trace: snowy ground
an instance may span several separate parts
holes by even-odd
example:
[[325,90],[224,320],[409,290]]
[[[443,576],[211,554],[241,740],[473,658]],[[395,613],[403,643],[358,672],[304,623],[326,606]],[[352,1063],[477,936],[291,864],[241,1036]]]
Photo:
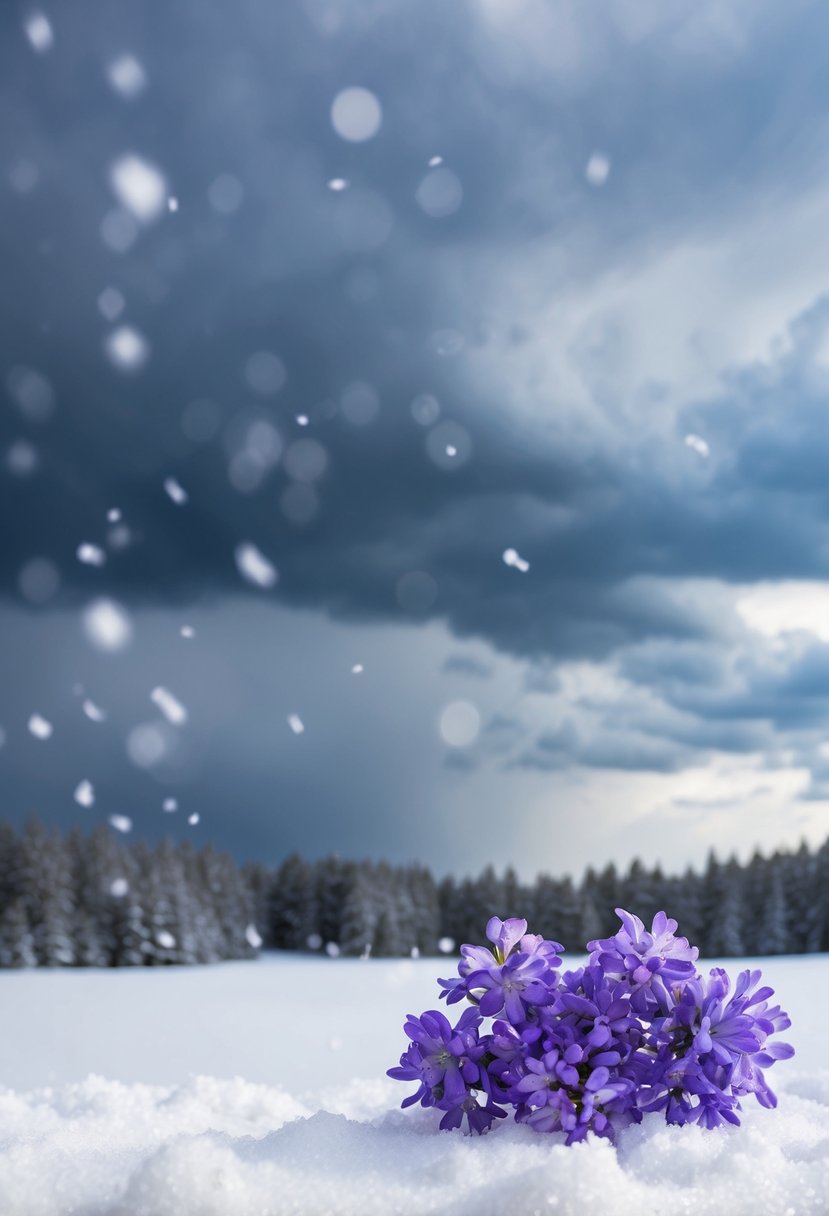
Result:
[[516,1126],[500,1126],[482,1141],[436,1132],[433,1112],[395,1109],[407,1088],[383,1078],[403,1047],[402,1017],[435,1005],[434,976],[452,969],[434,961],[366,963],[281,957],[207,968],[136,971],[0,973],[0,1079],[8,1088],[0,1091],[0,1212],[5,1216],[135,1216],[359,1213],[363,1216],[452,1212],[453,1216],[583,1212],[589,1204],[606,1216],[655,1211],[782,1216],[829,1213],[829,1055],[819,994],[827,992],[829,957],[764,961],[763,969],[791,1014],[798,1057],[772,1070],[781,1105],[775,1113],[748,1106],[743,1128],[712,1133],[667,1127],[656,1118],[623,1134],[617,1150],[599,1141],[569,1149]]

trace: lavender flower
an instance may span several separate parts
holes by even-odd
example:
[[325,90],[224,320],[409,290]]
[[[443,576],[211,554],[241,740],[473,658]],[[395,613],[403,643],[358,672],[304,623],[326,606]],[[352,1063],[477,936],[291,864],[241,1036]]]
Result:
[[563,948],[559,943],[544,940],[541,936],[526,934],[527,922],[523,919],[514,918],[503,921],[494,916],[487,924],[486,935],[495,949],[470,945],[461,946],[462,958],[458,968],[459,978],[438,981],[443,990],[442,995],[450,1005],[466,997],[478,1005],[482,1016],[494,1016],[505,1010],[509,1021],[516,1023],[526,1016],[528,1007],[546,1004],[555,983],[555,970],[562,964],[559,955]]
[[386,1074],[395,1079],[420,1082],[417,1091],[402,1102],[404,1108],[418,1102],[425,1107],[434,1106],[446,1112],[440,1125],[442,1129],[459,1127],[465,1114],[470,1129],[479,1133],[487,1129],[495,1117],[503,1117],[505,1112],[497,1110],[488,1099],[484,1109],[479,1106],[472,1087],[482,1088],[479,1062],[486,1048],[479,1042],[478,1029],[482,1020],[474,1009],[467,1009],[454,1028],[440,1011],[428,1011],[419,1018],[409,1015],[403,1030],[413,1042],[402,1055],[399,1066],[389,1069]]
[[[403,1101],[442,1110],[441,1129],[460,1127],[465,1119],[470,1131],[486,1132],[511,1104],[516,1120],[535,1130],[562,1133],[568,1145],[593,1134],[609,1138],[647,1112],[661,1112],[670,1123],[697,1123],[709,1129],[723,1123],[739,1124],[740,1099],[752,1093],[764,1107],[777,1104],[763,1070],[794,1053],[790,1045],[769,1039],[790,1025],[787,1014],[771,1003],[772,989],[759,986],[760,972],[742,972],[734,987],[723,969],[713,969],[706,980],[694,968],[698,950],[676,934],[677,924],[660,911],[647,931],[639,918],[617,908],[622,924],[615,936],[589,943],[588,965],[561,974],[561,945],[527,933],[524,919],[490,919],[486,932],[491,948],[464,944],[456,978],[438,981],[448,1005],[466,998],[472,1003],[453,1028],[444,1015],[434,1010],[408,1019],[404,1028],[411,1041],[390,1077],[419,1083],[416,1092]],[[489,1030],[482,1030],[486,1018],[496,1018]]]
[[665,1010],[670,1003],[666,987],[694,978],[696,972],[694,964],[698,956],[698,949],[689,945],[687,939],[674,937],[678,924],[660,911],[654,918],[651,931],[646,930],[641,919],[617,907],[616,912],[622,922],[622,927],[613,937],[589,942],[590,961],[599,964],[607,974],[626,978],[631,986],[631,998],[637,1013],[646,1016],[656,1010]]
[[740,1098],[753,1093],[762,1106],[775,1107],[777,1100],[765,1079],[764,1069],[795,1054],[791,1044],[767,1041],[770,1036],[790,1027],[790,1018],[778,1007],[768,1005],[774,991],[769,987],[758,988],[761,972],[742,971],[730,999],[731,980],[722,968],[713,968],[707,981],[698,976],[677,990],[677,998],[670,1016],[662,1021],[657,1032],[665,1067],[661,1084],[654,1087],[654,1095],[646,1103],[646,1109],[665,1109],[668,1122],[700,1122],[710,1127],[724,1121],[739,1125]]

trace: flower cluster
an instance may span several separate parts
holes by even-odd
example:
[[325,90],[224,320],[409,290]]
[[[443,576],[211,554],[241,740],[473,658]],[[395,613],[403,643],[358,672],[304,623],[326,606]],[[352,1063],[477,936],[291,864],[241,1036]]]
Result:
[[739,1124],[740,1099],[751,1094],[769,1108],[777,1103],[763,1070],[794,1053],[790,1044],[768,1040],[791,1024],[787,1015],[770,1001],[773,989],[760,985],[760,971],[743,971],[734,986],[724,970],[714,967],[706,979],[696,970],[697,949],[676,934],[677,924],[660,911],[648,932],[639,918],[617,908],[622,927],[613,937],[589,942],[587,964],[562,972],[561,945],[528,933],[526,920],[491,918],[485,931],[492,948],[462,945],[457,977],[438,981],[448,1006],[464,1000],[469,1003],[454,1027],[443,1013],[434,1010],[408,1017],[404,1030],[411,1042],[389,1077],[418,1083],[417,1091],[402,1102],[404,1107],[417,1103],[443,1111],[440,1127],[485,1132],[512,1107],[515,1119],[538,1131],[563,1133],[568,1144],[584,1139],[589,1132],[612,1139],[622,1127],[641,1120],[645,1111],[662,1112],[669,1123]]

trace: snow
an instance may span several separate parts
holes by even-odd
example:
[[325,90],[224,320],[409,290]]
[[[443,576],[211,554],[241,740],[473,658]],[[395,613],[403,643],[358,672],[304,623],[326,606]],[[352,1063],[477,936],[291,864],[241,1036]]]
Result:
[[150,697],[153,702],[170,723],[177,726],[183,725],[187,722],[188,714],[186,708],[169,690],[162,686],[157,686],[152,690]]
[[272,562],[253,544],[249,542],[244,542],[237,546],[235,553],[236,564],[240,574],[250,583],[264,589],[274,586],[278,579],[278,572]]
[[114,322],[122,313],[126,303],[123,294],[115,288],[107,287],[99,294],[97,302],[100,313],[108,322]]
[[695,434],[691,433],[685,436],[685,444],[699,455],[705,458],[709,457],[710,453],[710,447],[706,440]]
[[293,713],[288,716],[287,721],[290,728],[293,733],[298,735],[303,733],[305,729],[304,723],[298,714]]
[[589,184],[596,187],[601,187],[606,183],[610,174],[611,166],[610,160],[603,152],[595,152],[590,156],[585,169],[585,176]]
[[92,784],[88,779],[84,779],[79,782],[76,788],[73,795],[75,802],[82,806],[87,808],[93,806],[95,801],[95,792]]
[[656,1116],[622,1134],[617,1148],[596,1140],[570,1149],[507,1121],[481,1140],[437,1131],[434,1111],[396,1109],[408,1088],[383,1076],[405,1044],[401,1028],[405,1015],[435,1005],[435,974],[445,974],[451,960],[367,961],[271,955],[257,961],[209,967],[3,972],[3,1032],[0,1045],[0,1164],[0,1211],[9,1216],[171,1216],[193,1211],[210,1216],[359,1214],[363,1216],[454,1212],[453,1216],[600,1212],[605,1216],[633,1216],[645,1211],[740,1216],[819,1216],[829,1208],[829,1061],[817,992],[825,991],[828,957],[762,959],[760,965],[794,1018],[790,1036],[800,1055],[771,1071],[781,1102],[776,1112],[746,1103],[742,1128],[712,1132],[667,1126]]
[[105,346],[108,355],[112,363],[120,370],[131,372],[139,370],[146,362],[149,357],[150,349],[149,344],[146,339],[138,330],[131,326],[123,325],[114,330],[106,339]]
[[83,617],[84,628],[90,642],[99,649],[112,652],[121,650],[128,645],[132,637],[132,625],[129,615],[123,607],[114,601],[107,599],[100,599],[92,602],[85,610]]
[[163,483],[164,490],[174,504],[178,505],[185,505],[188,501],[188,495],[186,491],[174,477],[170,476],[165,479]]
[[110,173],[110,184],[119,202],[141,223],[150,223],[159,217],[165,209],[168,192],[166,181],[160,170],[148,161],[134,153],[126,153],[113,163]]
[[146,72],[136,57],[129,53],[125,53],[112,60],[107,68],[107,75],[110,83],[114,90],[126,99],[132,100],[138,97],[145,89],[147,82]]
[[52,723],[38,713],[33,713],[28,720],[28,728],[31,734],[36,738],[43,740],[48,740],[51,736],[54,730]]
[[32,12],[24,22],[24,30],[34,50],[39,53],[44,53],[50,50],[54,43],[54,34],[48,18],[41,12]]
[[338,135],[349,142],[363,142],[375,137],[382,123],[382,107],[376,96],[366,88],[354,86],[343,89],[336,95],[331,108],[331,122]]
[[99,567],[104,565],[106,561],[106,555],[103,549],[94,543],[84,542],[77,547],[76,556],[81,563]]
[[480,715],[476,706],[470,702],[464,701],[457,701],[446,706],[441,713],[439,724],[440,733],[445,743],[453,748],[461,748],[469,746],[477,739],[480,729]]
[[100,723],[106,720],[106,712],[94,702],[87,697],[82,704],[83,711],[86,717],[91,721]]
[[503,551],[502,558],[503,562],[509,567],[513,567],[523,573],[529,572],[530,564],[526,559],[522,558],[514,548],[509,548]]
[[108,817],[108,821],[112,828],[121,833],[129,833],[132,829],[132,821],[130,817],[119,814],[113,814]]

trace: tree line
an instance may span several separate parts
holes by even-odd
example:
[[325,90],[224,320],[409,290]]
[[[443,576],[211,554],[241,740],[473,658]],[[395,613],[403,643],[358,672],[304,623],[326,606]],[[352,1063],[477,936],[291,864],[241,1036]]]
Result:
[[704,871],[671,876],[635,861],[621,873],[611,864],[600,870],[588,869],[580,882],[543,874],[525,883],[509,868],[499,874],[490,866],[476,877],[436,879],[425,866],[344,860],[333,855],[313,863],[293,854],[274,870],[256,862],[241,865],[209,845],[197,851],[189,840],[128,843],[103,826],[89,834],[49,831],[35,818],[20,832],[0,820],[0,967],[55,966],[140,966],[207,962],[253,957],[261,947],[351,956],[404,957],[452,951],[460,942],[481,942],[490,915],[526,917],[531,930],[562,942],[569,951],[580,952],[587,941],[615,931],[614,907],[624,906],[648,921],[661,908],[679,921],[680,929],[707,957],[829,952],[829,841],[813,852],[806,845],[766,857],[756,852],[747,865],[710,856]]

